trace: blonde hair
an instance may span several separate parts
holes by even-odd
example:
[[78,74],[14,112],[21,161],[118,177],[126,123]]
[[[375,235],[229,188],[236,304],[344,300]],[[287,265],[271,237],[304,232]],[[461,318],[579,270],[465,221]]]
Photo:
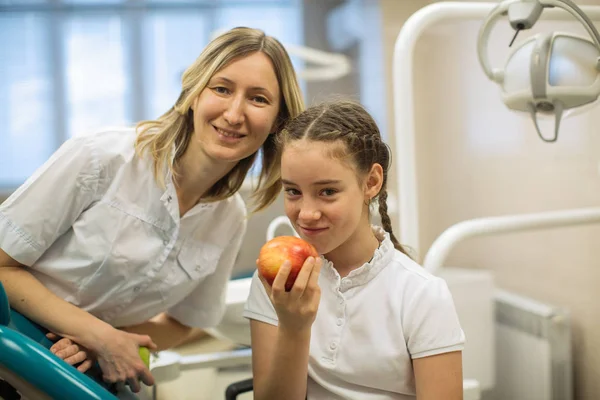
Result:
[[383,229],[389,233],[391,241],[396,249],[409,256],[407,251],[399,242],[393,232],[391,222],[387,208],[387,182],[388,174],[391,164],[391,150],[383,140],[377,125],[372,117],[360,103],[350,100],[337,100],[322,103],[309,108],[287,124],[276,142],[280,152],[287,144],[303,139],[317,142],[336,143],[342,143],[342,149],[333,152],[331,156],[350,161],[360,175],[367,174],[375,163],[380,164],[383,170],[383,180],[381,189],[377,196],[381,220]]
[[[275,137],[286,122],[300,114],[304,109],[304,103],[293,66],[287,52],[278,40],[257,29],[239,27],[230,30],[219,36],[209,43],[194,63],[186,69],[182,77],[182,91],[174,106],[156,120],[141,121],[136,125],[137,135],[135,145],[136,153],[140,156],[146,151],[152,156],[154,176],[160,187],[165,188],[164,172],[166,167],[175,176],[174,166],[184,153],[190,141],[193,131],[193,112],[190,107],[215,74],[233,61],[260,51],[271,59],[281,92],[281,101],[275,134],[269,134],[262,147],[262,164],[257,185],[252,195],[255,202],[254,211],[262,210],[272,203],[277,197],[281,189],[280,176],[280,160],[276,153]],[[255,153],[239,161],[235,167],[215,184],[202,198],[207,201],[216,201],[230,197],[238,191],[258,155]]]

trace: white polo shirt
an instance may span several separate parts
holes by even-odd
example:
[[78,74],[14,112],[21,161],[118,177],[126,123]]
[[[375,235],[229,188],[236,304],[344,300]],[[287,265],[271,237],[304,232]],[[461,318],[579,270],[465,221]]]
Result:
[[[330,261],[325,261],[319,280],[322,295],[317,315],[312,328],[309,356],[308,375],[308,400],[330,400],[345,399],[368,400],[395,400],[414,399],[416,392],[411,359],[419,358],[463,349],[465,340],[454,306],[453,300],[445,281],[430,274],[408,257],[395,249],[388,235],[380,228],[373,228],[381,243],[370,262],[351,272],[348,276],[341,278]],[[249,297],[244,312],[245,317],[274,325],[278,323],[276,312],[263,286],[255,272]]]
[[138,158],[134,152],[135,129],[105,131],[70,139],[10,197],[0,207],[0,248],[17,261],[30,267],[29,271],[55,294],[114,326],[124,326],[141,323],[158,314],[165,311],[185,325],[196,327],[209,327],[218,324],[225,310],[225,289],[246,228],[246,208],[239,194],[218,202],[197,205],[180,219],[177,197],[170,175],[166,173],[166,191],[158,187],[153,175],[150,157]]

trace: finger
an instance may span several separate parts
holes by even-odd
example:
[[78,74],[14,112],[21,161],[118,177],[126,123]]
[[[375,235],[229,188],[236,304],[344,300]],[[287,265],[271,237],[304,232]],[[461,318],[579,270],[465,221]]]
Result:
[[159,347],[154,343],[149,335],[147,335],[129,334],[133,336],[137,342],[139,347],[146,347],[150,350],[155,350]]
[[273,282],[272,287],[272,293],[275,294],[275,292],[280,293],[285,291],[285,285],[289,276],[291,269],[291,263],[286,260],[280,267],[278,272]]
[[304,292],[306,288],[309,279],[315,264],[315,257],[308,257],[305,261],[299,273],[293,286],[292,290],[297,297],[301,296]]
[[73,343],[70,339],[64,338],[63,338],[53,344],[50,348],[51,353],[55,353],[64,349],[72,345],[73,345]]
[[270,296],[271,294],[272,289],[271,286],[266,280],[260,273],[258,273],[258,277],[263,285],[268,295]]
[[71,356],[64,358],[64,361],[71,365],[74,365],[82,362],[86,360],[87,358],[87,353],[83,351],[80,351],[75,354]]
[[77,370],[83,373],[84,373],[89,370],[92,366],[93,365],[93,361],[89,359],[85,359],[77,368]]
[[140,387],[139,383],[137,379],[127,379],[126,383],[131,389],[134,393],[138,393],[140,391]]
[[308,285],[312,287],[317,287],[318,285],[318,281],[322,267],[323,261],[322,263],[322,258],[318,257],[315,260],[315,264],[311,273],[310,276]]
[[46,337],[50,340],[55,341],[59,339],[60,337],[54,333],[50,332],[49,331],[46,335]]
[[318,283],[319,278],[322,266],[322,260],[319,256],[315,259],[315,263],[309,278],[305,291],[304,290],[305,295],[313,296],[315,292],[320,290]]
[[62,359],[65,359],[72,356],[76,354],[80,351],[79,347],[76,345],[71,345],[60,350],[55,353],[56,356]]
[[155,382],[153,377],[149,370],[146,368],[145,368],[140,376],[140,379],[145,385],[150,386],[154,385]]

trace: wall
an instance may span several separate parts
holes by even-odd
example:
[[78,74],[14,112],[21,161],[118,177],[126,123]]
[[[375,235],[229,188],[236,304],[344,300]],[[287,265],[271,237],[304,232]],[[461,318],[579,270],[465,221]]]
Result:
[[[600,108],[562,122],[558,143],[545,144],[537,137],[531,120],[508,110],[501,102],[498,87],[485,77],[478,64],[475,49],[479,23],[443,23],[426,33],[418,42],[414,64],[415,76],[414,91],[416,118],[418,195],[420,227],[421,257],[440,233],[455,223],[471,218],[596,206],[600,205],[600,181],[599,170],[600,148]],[[498,286],[546,302],[566,307],[571,311],[573,321],[574,382],[576,400],[600,398],[600,318],[600,301],[595,289],[600,282],[600,226],[588,226],[474,239],[460,245],[448,260],[448,265],[490,269],[494,271]],[[386,72],[389,126],[393,127],[392,60],[395,40],[403,24],[410,15],[433,1],[418,0],[404,1],[382,0],[383,32]],[[493,34],[490,45],[497,65],[507,51],[512,32],[504,27]],[[586,34],[576,23],[546,24],[541,25],[538,30],[558,29]],[[600,5],[600,1],[578,1],[578,5],[587,4]],[[553,125],[545,123],[541,128],[547,131]],[[528,35],[521,33],[517,41]],[[394,214],[396,225],[399,216]]]

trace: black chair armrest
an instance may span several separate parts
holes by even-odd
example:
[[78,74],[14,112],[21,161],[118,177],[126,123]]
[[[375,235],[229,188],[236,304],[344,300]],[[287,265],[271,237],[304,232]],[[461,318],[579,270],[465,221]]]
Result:
[[225,400],[236,400],[239,394],[249,392],[253,390],[253,380],[254,379],[250,378],[245,380],[232,383],[227,388],[225,394]]

